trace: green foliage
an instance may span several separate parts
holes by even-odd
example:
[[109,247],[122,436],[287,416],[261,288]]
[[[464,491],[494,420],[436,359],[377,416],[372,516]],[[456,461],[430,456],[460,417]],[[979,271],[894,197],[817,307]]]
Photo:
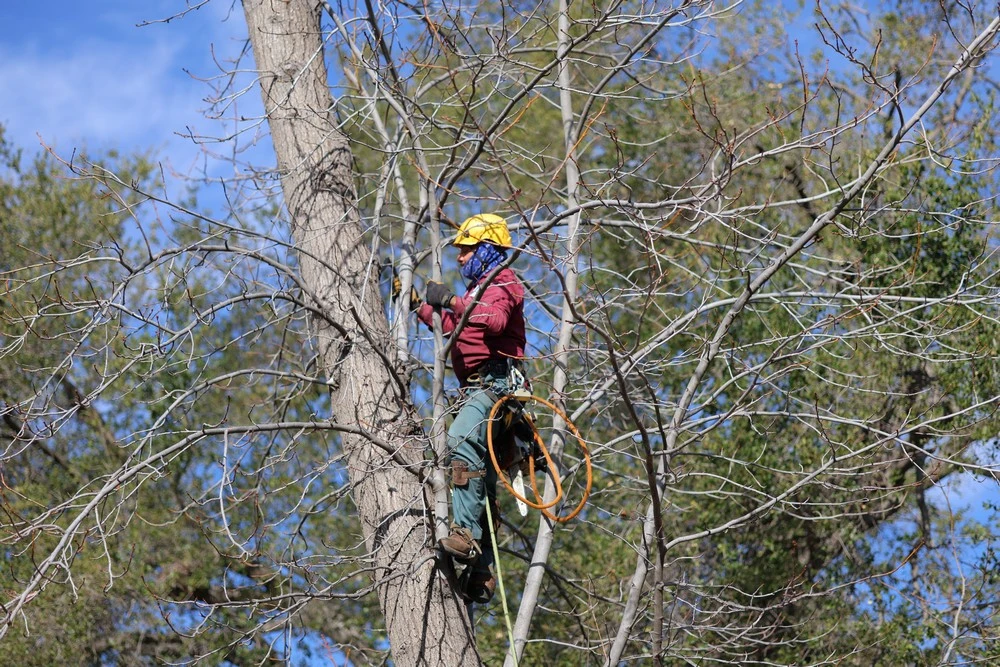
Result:
[[[67,536],[64,568],[34,594],[5,640],[6,659],[23,665],[185,662],[204,655],[209,664],[247,664],[275,654],[274,639],[259,629],[262,620],[224,603],[258,604],[273,624],[289,610],[281,595],[342,577],[341,595],[368,585],[352,561],[359,531],[344,492],[345,477],[336,437],[302,428],[254,431],[254,424],[315,420],[323,405],[322,383],[311,378],[305,329],[282,285],[283,276],[235,251],[254,238],[233,234],[229,252],[200,220],[160,221],[139,192],[157,187],[150,160],[109,155],[90,167],[84,157],[72,168],[46,156],[26,162],[14,148],[4,143],[0,206],[5,252],[0,327],[4,363],[0,365],[0,402],[7,448],[3,472],[1,534],[6,546],[2,582],[7,598],[18,593],[34,576],[40,558]],[[362,653],[374,642],[362,628],[341,631],[342,619],[366,614],[372,601],[314,603],[324,611],[297,611],[305,626],[294,637],[337,635],[327,641],[356,643]],[[71,530],[80,509],[104,489],[108,491],[93,516]],[[321,571],[287,566],[289,551],[309,553]],[[235,426],[234,433],[199,437],[202,428]],[[110,487],[110,480],[133,467],[137,473]],[[336,562],[323,555],[337,551]]]

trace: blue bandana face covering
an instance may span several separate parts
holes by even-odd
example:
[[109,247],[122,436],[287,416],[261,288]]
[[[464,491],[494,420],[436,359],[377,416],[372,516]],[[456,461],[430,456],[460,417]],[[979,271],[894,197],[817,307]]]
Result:
[[490,243],[480,243],[476,247],[472,256],[461,268],[461,273],[470,283],[470,287],[506,260],[507,256],[506,250]]

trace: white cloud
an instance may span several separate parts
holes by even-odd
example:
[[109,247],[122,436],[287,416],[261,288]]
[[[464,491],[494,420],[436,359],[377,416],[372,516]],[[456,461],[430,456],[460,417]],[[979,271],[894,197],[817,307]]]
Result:
[[[23,35],[0,43],[0,90],[8,91],[0,105],[0,122],[6,127],[8,139],[28,150],[39,148],[39,140],[64,154],[84,146],[100,150],[115,148],[125,151],[150,149],[182,163],[192,160],[199,149],[178,134],[193,126],[207,132],[210,123],[202,114],[209,91],[207,84],[191,77],[187,72],[208,77],[219,73],[212,61],[212,50],[235,52],[244,29],[239,14],[222,21],[218,13],[194,12],[180,21],[138,28],[136,24],[154,15],[119,11],[94,17],[92,24],[76,25],[69,33],[66,26],[50,26],[56,38],[45,39],[38,35]],[[50,17],[39,16],[40,20],[57,19],[59,12]]]
[[163,129],[171,117],[183,117],[191,111],[171,93],[179,87],[170,78],[174,54],[161,47],[138,51],[122,49],[111,44],[92,43],[81,46],[80,50],[63,56],[38,53],[15,61],[8,53],[0,53],[0,58],[8,64],[0,67],[0,88],[18,92],[17,96],[4,105],[3,113],[9,130],[17,140],[24,141],[27,135],[39,134],[43,141],[134,143],[146,140]]

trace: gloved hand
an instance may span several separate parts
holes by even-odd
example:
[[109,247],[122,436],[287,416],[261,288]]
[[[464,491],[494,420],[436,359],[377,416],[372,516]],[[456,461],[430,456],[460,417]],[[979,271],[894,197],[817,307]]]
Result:
[[[415,288],[411,285],[410,296],[410,310],[413,311],[420,307],[422,302]],[[401,279],[397,276],[393,276],[391,298],[396,301],[400,295],[402,287]]]
[[443,284],[428,280],[426,286],[426,302],[430,305],[436,307],[450,307],[451,301],[454,296],[450,289]]

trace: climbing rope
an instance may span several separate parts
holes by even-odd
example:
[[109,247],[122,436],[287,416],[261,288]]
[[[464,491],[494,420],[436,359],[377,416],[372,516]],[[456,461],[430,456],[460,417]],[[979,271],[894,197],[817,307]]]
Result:
[[517,667],[517,653],[514,642],[514,637],[510,615],[503,580],[495,528],[491,508],[492,502],[488,498],[486,504],[487,521],[490,532],[492,549],[494,557],[494,564],[508,636],[509,646],[510,651],[515,667]]
[[[547,469],[556,489],[556,497],[546,504],[537,486],[534,452],[529,452],[528,459],[529,474],[536,502],[527,499],[516,491],[501,468],[493,443],[493,428],[487,428],[487,444],[490,458],[499,478],[510,493],[519,501],[542,512],[548,518],[556,522],[565,523],[577,516],[587,501],[591,492],[593,477],[590,453],[579,432],[563,411],[547,400],[524,392],[505,395],[495,402],[489,414],[488,423],[493,424],[498,412],[508,400],[514,399],[522,402],[520,418],[524,419],[532,433],[533,441],[538,447],[546,463]],[[568,515],[560,516],[548,511],[563,499],[564,495],[560,476],[553,460],[531,417],[527,413],[527,404],[533,401],[547,407],[565,423],[567,429],[576,440],[582,452],[586,473],[586,486],[580,503]],[[517,653],[500,562],[500,556],[492,514],[491,501],[487,498],[486,509],[498,585],[508,638],[510,655],[516,667],[518,663]]]
[[[496,415],[506,402],[513,399],[523,403],[521,418],[525,420],[532,432],[534,442],[538,447],[543,456],[556,490],[555,498],[546,504],[538,488],[535,473],[535,456],[529,454],[528,461],[529,475],[535,498],[534,502],[524,497],[514,489],[501,468],[494,448],[492,428],[487,429],[487,446],[493,466],[507,490],[519,501],[530,507],[540,510],[547,518],[559,523],[565,523],[577,516],[587,502],[591,491],[593,474],[590,454],[577,428],[559,408],[544,398],[525,394],[512,393],[501,397],[493,406],[489,414],[489,424],[494,423]],[[578,505],[568,515],[560,516],[548,511],[561,501],[564,495],[560,477],[555,464],[526,409],[529,402],[536,402],[552,410],[565,424],[567,429],[576,440],[582,452],[586,473],[586,484],[583,496]]]

